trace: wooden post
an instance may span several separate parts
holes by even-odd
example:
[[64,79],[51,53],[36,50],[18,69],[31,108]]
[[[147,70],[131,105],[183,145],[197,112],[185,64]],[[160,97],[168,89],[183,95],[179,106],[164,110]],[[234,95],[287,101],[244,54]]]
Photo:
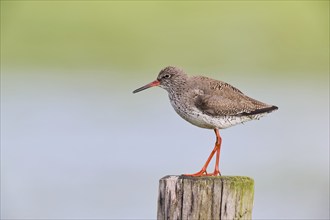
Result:
[[252,214],[254,191],[254,180],[248,177],[233,176],[199,177],[177,176],[166,176],[159,180],[159,191],[157,217],[158,220],[191,219],[220,219],[224,220],[235,219],[252,219]]

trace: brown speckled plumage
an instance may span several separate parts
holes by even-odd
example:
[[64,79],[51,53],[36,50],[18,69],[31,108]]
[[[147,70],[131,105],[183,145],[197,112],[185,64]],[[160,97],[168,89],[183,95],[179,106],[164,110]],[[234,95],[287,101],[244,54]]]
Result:
[[[259,118],[273,111],[278,109],[276,106],[263,103],[244,95],[241,91],[227,83],[202,76],[189,76],[180,68],[169,66],[161,70],[156,80],[132,92],[135,93],[151,87],[157,86],[161,87],[167,91],[172,105],[175,111],[184,119],[194,125],[204,128],[213,129],[216,135],[216,142],[214,148],[203,167],[199,172],[192,174],[186,174],[190,176],[220,175],[219,163],[220,161],[220,150],[222,141],[219,130],[230,127],[234,125]],[[215,169],[213,173],[207,173],[207,168],[214,155],[216,155]]]
[[161,70],[157,78],[160,82],[160,87],[161,87],[168,91],[172,106],[179,115],[189,122],[197,126],[205,128],[225,128],[240,123],[254,119],[258,119],[262,116],[278,108],[275,106],[266,104],[251,98],[243,94],[241,91],[227,83],[217,80],[202,76],[188,76],[182,69],[170,66]]

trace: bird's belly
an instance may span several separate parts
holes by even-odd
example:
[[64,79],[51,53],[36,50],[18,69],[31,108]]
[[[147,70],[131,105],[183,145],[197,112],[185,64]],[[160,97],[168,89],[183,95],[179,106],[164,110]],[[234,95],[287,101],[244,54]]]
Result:
[[184,119],[190,123],[194,125],[203,128],[212,129],[219,128],[217,129],[222,129],[230,127],[253,119],[252,117],[246,116],[212,116],[205,114],[199,110],[195,108],[193,109],[186,109],[186,108],[175,105],[172,104],[173,107],[178,114]]

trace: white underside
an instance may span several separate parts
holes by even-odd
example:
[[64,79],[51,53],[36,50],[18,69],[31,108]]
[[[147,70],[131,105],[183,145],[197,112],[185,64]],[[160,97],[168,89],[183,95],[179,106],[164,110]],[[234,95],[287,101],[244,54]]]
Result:
[[219,129],[223,129],[248,121],[258,119],[263,116],[267,114],[266,113],[257,115],[247,116],[210,116],[206,114],[205,114],[196,108],[190,110],[188,114],[188,111],[182,111],[176,108],[176,106],[171,103],[176,112],[184,119],[194,125],[203,128],[213,129],[217,128]]

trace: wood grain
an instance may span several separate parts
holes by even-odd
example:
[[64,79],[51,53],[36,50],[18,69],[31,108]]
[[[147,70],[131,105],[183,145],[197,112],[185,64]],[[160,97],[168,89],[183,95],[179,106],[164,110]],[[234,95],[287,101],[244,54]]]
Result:
[[198,177],[175,176],[167,176],[159,180],[159,191],[157,217],[158,220],[169,219],[224,219],[252,219],[252,214],[254,191],[254,180],[248,177],[234,176]]

